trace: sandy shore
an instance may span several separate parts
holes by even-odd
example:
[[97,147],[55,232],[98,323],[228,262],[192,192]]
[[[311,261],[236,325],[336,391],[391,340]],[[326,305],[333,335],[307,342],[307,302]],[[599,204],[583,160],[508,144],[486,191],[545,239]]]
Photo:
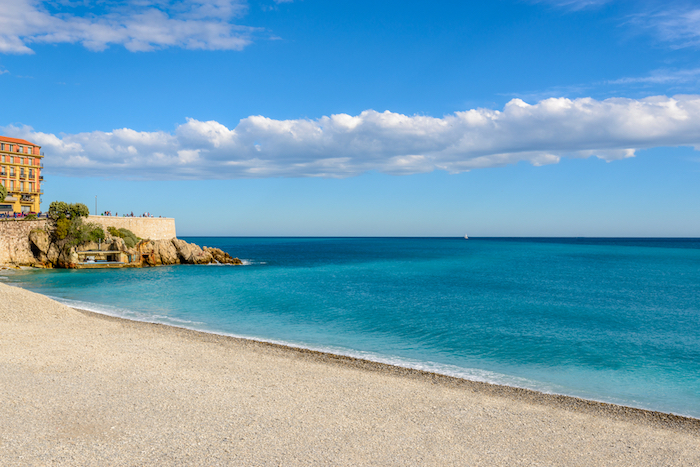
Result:
[[433,465],[506,466],[533,465],[628,466],[700,465],[700,421],[692,419],[473,382],[313,352],[108,317],[73,310],[37,294],[0,284],[0,465]]

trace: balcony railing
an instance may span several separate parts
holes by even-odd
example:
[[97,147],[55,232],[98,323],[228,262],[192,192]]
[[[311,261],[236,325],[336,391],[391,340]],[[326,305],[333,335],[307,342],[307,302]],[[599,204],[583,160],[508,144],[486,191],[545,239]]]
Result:
[[43,176],[39,176],[38,179],[39,181],[43,181],[44,179],[44,177]]

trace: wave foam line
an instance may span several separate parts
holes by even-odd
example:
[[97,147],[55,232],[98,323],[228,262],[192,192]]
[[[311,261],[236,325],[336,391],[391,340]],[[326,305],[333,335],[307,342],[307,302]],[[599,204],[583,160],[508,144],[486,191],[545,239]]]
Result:
[[291,348],[308,350],[390,365],[404,368],[417,370],[474,381],[534,390],[547,394],[557,394],[568,395],[564,388],[524,378],[476,368],[467,368],[434,362],[409,359],[403,357],[383,355],[371,352],[332,346],[314,345],[308,343],[266,338],[257,336],[231,333],[219,331],[206,327],[206,323],[176,318],[158,314],[148,314],[111,306],[51,296],[49,297],[72,308],[129,320],[157,324],[162,324],[211,334],[284,346]]
[[[330,346],[309,345],[305,343],[223,332],[204,327],[207,323],[180,319],[161,315],[151,315],[126,309],[47,295],[49,297],[71,308],[133,321],[164,325],[222,336],[284,346],[289,348],[307,350],[373,362],[403,368],[416,370],[483,383],[527,389],[550,395],[558,395],[581,398],[592,401],[632,407],[653,411],[657,409],[635,400],[628,400],[583,393],[558,385],[476,368],[468,368],[428,361],[415,360],[397,356],[388,356],[366,351]],[[675,415],[694,417],[693,415],[679,412]]]

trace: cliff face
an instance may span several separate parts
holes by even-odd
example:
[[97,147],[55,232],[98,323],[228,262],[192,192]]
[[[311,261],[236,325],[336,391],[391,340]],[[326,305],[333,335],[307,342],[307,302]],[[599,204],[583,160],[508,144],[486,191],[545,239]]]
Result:
[[51,226],[44,221],[39,223],[21,221],[5,225],[0,238],[0,248],[2,255],[0,263],[12,266],[29,266],[49,268],[77,268],[86,266],[83,262],[86,256],[93,256],[97,257],[107,251],[126,267],[140,267],[179,264],[222,264],[241,265],[241,261],[216,248],[203,248],[176,238],[157,240],[142,240],[132,248],[127,247],[124,239],[105,233],[106,239],[99,245],[93,242],[84,243],[76,246],[61,246],[52,240],[50,232]]
[[0,265],[4,264],[11,265],[33,265],[36,261],[32,252],[29,237],[30,231],[38,229],[45,229],[47,221],[43,220],[28,221],[28,220],[17,221],[11,220],[0,221]]

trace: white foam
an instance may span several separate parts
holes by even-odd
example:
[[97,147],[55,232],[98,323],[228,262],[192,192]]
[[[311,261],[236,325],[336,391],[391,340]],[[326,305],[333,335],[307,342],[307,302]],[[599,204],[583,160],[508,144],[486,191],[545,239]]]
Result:
[[[154,315],[111,306],[49,296],[51,298],[73,308],[130,320],[149,323],[160,324],[218,335],[280,345],[287,347],[314,351],[353,358],[405,368],[418,370],[467,380],[532,390],[546,394],[579,397],[594,401],[635,407],[648,410],[660,410],[641,401],[620,399],[615,397],[606,397],[599,394],[583,394],[575,389],[553,384],[476,368],[469,368],[429,361],[423,361],[339,347],[311,345],[301,342],[262,338],[254,336],[215,331],[206,327],[206,323],[180,319],[163,315]],[[682,416],[697,417],[696,413],[670,412]]]
[[[245,266],[257,265],[261,265],[268,264],[265,262],[259,262],[251,260],[246,259],[242,259],[241,261],[241,265]],[[211,263],[205,265],[207,266],[241,266],[239,265],[231,264],[217,263]]]
[[77,309],[104,315],[138,321],[152,323],[174,325],[170,323],[196,325],[204,325],[207,323],[196,321],[186,320],[165,315],[153,314],[138,312],[123,308],[106,305],[67,299],[59,297],[55,297],[49,295],[49,297],[67,306]]
[[554,393],[557,389],[551,385],[547,385],[527,379],[475,368],[468,368],[428,361],[413,360],[397,356],[390,356],[364,351],[332,346],[325,346],[311,345],[301,342],[262,338],[257,336],[222,332],[206,328],[206,323],[188,320],[157,314],[149,314],[118,307],[50,296],[50,298],[74,308],[115,317],[144,322],[169,325],[224,336],[251,340],[259,342],[275,344],[293,348],[303,349],[360,359],[395,366],[423,371],[475,381],[531,389],[547,393]]

